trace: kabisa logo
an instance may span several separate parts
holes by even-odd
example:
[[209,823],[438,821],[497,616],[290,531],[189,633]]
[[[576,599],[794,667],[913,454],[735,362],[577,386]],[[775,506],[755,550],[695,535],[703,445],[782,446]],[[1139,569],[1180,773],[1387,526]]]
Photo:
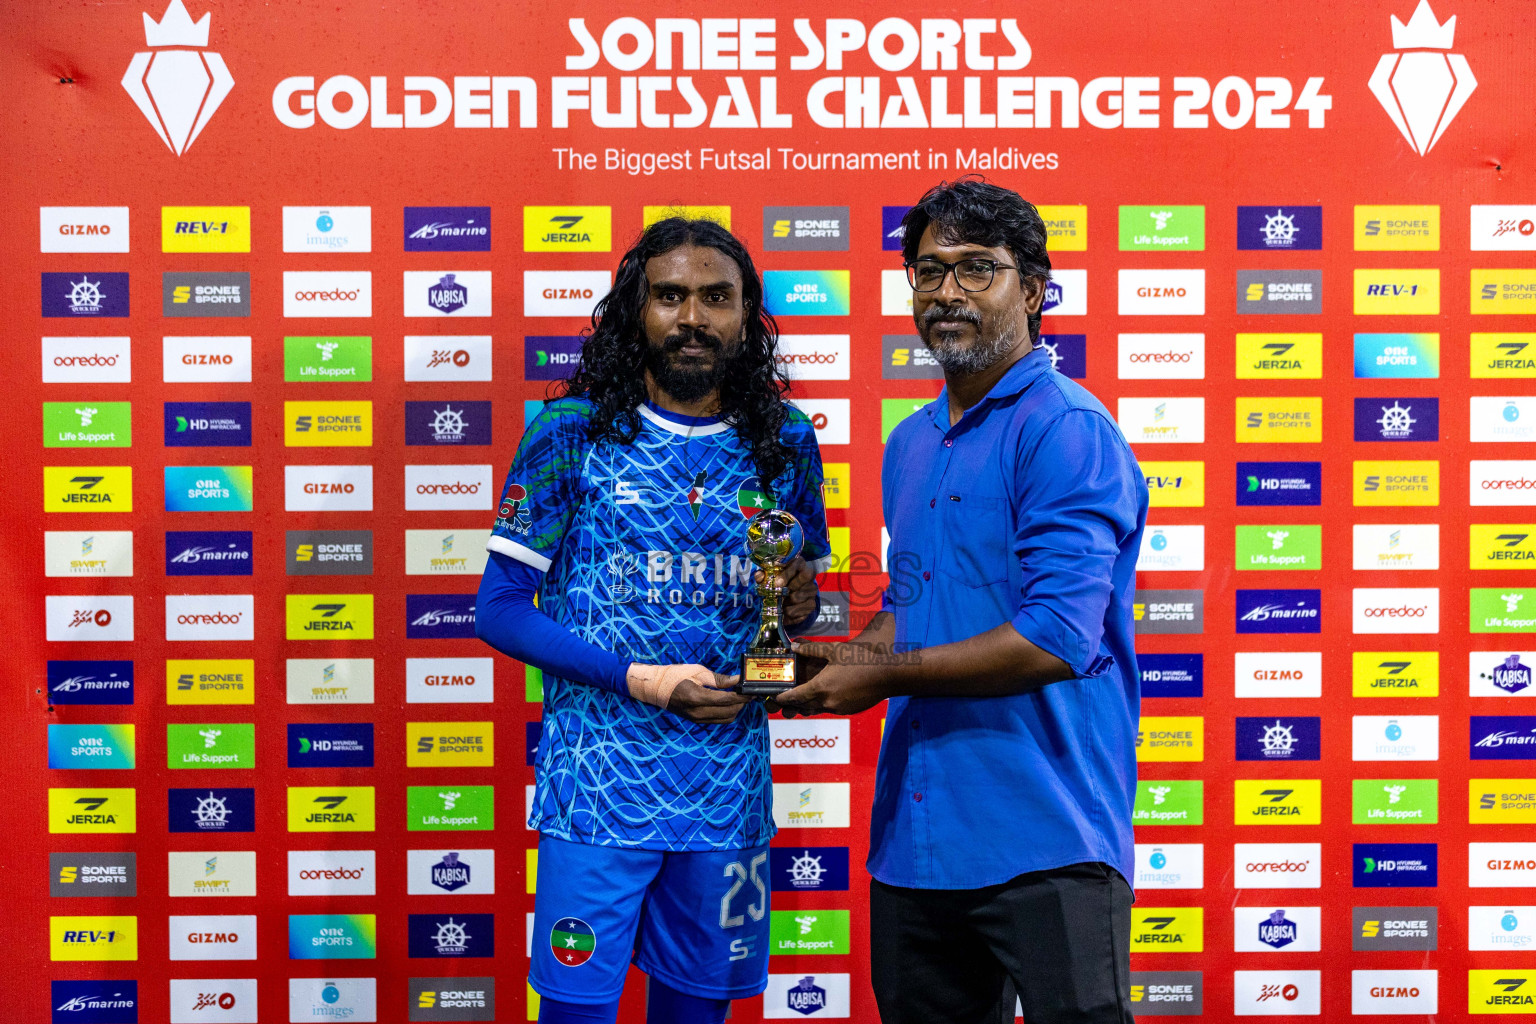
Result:
[[1485,661],[1492,660],[1489,656],[1474,652],[1472,656],[1474,668],[1474,688],[1480,682],[1494,687],[1497,692],[1509,695],[1520,694],[1530,689],[1532,682],[1532,669],[1521,661],[1521,655],[1517,653],[1506,656],[1503,660],[1476,672],[1477,663],[1480,658]]
[[73,317],[127,317],[129,313],[129,274],[124,272],[111,273],[67,272],[43,272],[41,276],[41,316],[50,318]]
[[464,251],[487,252],[491,250],[491,209],[487,207],[406,207],[404,211],[404,251]]
[[849,886],[848,849],[844,847],[831,847],[817,848],[770,848],[770,870],[773,891],[846,891]]
[[1237,233],[1239,250],[1321,250],[1322,228],[1322,208],[1318,206],[1239,206]]
[[491,444],[492,424],[491,405],[490,401],[446,402],[407,401],[406,406],[406,444],[412,446],[435,445],[463,446],[468,445],[487,445]]
[[139,1003],[137,980],[53,980],[51,985],[52,1024],[137,1024]]
[[130,705],[134,703],[134,663],[130,660],[48,660],[46,667],[46,685],[49,704],[97,704]]
[[807,1015],[827,1009],[827,997],[825,989],[815,984],[815,976],[809,975],[802,978],[787,994],[787,1008],[803,1015]]
[[204,49],[208,45],[211,11],[194,23],[181,0],[171,0],[158,24],[148,12],[142,14],[146,43],[153,50],[134,54],[121,83],[162,141],[179,157],[190,147],[235,85],[221,54]]
[[469,594],[406,595],[406,637],[413,639],[460,638],[474,639],[476,595]]
[[1320,717],[1285,718],[1259,718],[1239,717],[1236,721],[1236,761],[1270,761],[1274,762],[1320,760]]
[[524,336],[525,363],[524,374],[526,380],[555,380],[567,378],[573,373],[579,363],[583,340],[581,336]]
[[408,920],[408,955],[412,958],[478,958],[495,956],[494,914],[455,914],[451,915],[411,914]]
[[166,576],[192,575],[207,576],[252,575],[253,535],[251,531],[167,531],[166,536]]
[[1464,55],[1448,52],[1453,45],[1457,17],[1453,15],[1441,25],[1427,0],[1420,0],[1406,26],[1395,14],[1391,16],[1393,52],[1382,55],[1369,81],[1370,89],[1409,145],[1421,156],[1427,154],[1443,135],[1478,84]]
[[468,302],[468,291],[467,286],[456,281],[456,274],[446,273],[434,284],[427,288],[427,300],[429,307],[446,314],[450,314],[465,307]]
[[466,861],[461,860],[459,852],[446,852],[440,861],[430,866],[430,878],[432,885],[446,892],[453,892],[471,884],[472,876],[472,866]]
[[1286,912],[1283,908],[1273,911],[1258,927],[1258,941],[1275,949],[1281,949],[1295,942],[1297,938],[1297,923],[1286,918]]
[[1062,269],[1053,271],[1046,285],[1046,293],[1041,306],[1041,312],[1061,316],[1079,316],[1087,314],[1087,269]]
[[253,832],[255,827],[255,800],[253,788],[173,788],[168,790],[168,831],[175,833],[200,832]]
[[1299,589],[1295,590],[1237,590],[1236,595],[1236,633],[1320,633],[1320,590]]

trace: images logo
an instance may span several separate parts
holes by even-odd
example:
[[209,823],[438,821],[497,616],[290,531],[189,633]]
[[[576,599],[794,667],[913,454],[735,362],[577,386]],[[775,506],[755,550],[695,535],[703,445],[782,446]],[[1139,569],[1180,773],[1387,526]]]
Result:
[[50,318],[71,317],[127,317],[129,313],[129,274],[124,272],[111,273],[67,272],[43,272],[41,276],[41,316]]
[[523,252],[609,252],[612,248],[611,208],[606,206],[583,206],[565,207],[543,206],[524,206],[523,211]]
[[829,316],[844,316],[849,314],[850,272],[845,270],[806,271],[764,271],[764,301],[769,311],[776,316],[808,315]]
[[1205,534],[1203,525],[1182,525],[1154,526],[1143,532],[1137,563],[1137,571],[1201,571],[1204,567]]
[[134,701],[134,673],[132,661],[96,660],[49,660],[46,665],[46,685],[49,704],[80,704],[131,705]]
[[1204,848],[1202,844],[1180,844],[1164,843],[1155,845],[1139,843],[1134,848],[1134,872],[1136,885],[1140,888],[1165,889],[1199,889],[1204,887]]
[[1391,18],[1393,46],[1395,52],[1382,55],[1369,81],[1370,89],[1416,154],[1425,155],[1434,147],[1478,84],[1464,55],[1437,51],[1449,51],[1453,44],[1456,16],[1449,17],[1443,25],[1437,20],[1427,0],[1420,0],[1406,26],[1394,13]]
[[314,207],[284,206],[283,211],[283,252],[295,253],[371,252],[371,206],[340,206]]
[[336,786],[304,787],[290,786],[287,790],[287,810],[288,832],[375,832],[375,787],[354,787]]
[[404,212],[404,251],[462,251],[491,252],[491,209],[487,207],[405,207]]
[[211,11],[194,23],[180,0],[171,0],[158,24],[147,12],[142,14],[146,43],[150,48],[169,48],[134,54],[121,83],[162,141],[179,157],[190,147],[234,86],[234,81],[220,54],[207,50]]
[[1321,250],[1322,230],[1322,208],[1318,206],[1280,206],[1238,206],[1237,249],[1242,250],[1280,251],[1289,250]]
[[1313,589],[1279,590],[1241,590],[1236,591],[1236,633],[1319,633],[1321,620],[1320,609],[1320,591]]

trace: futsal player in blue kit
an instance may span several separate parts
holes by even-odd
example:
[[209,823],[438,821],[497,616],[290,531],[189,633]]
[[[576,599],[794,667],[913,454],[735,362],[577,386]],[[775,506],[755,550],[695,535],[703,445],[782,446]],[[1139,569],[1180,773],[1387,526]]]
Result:
[[650,1024],[719,1024],[731,1001],[766,989],[769,919],[768,841],[774,833],[767,722],[763,705],[730,690],[760,614],[745,537],[750,515],[764,508],[783,507],[803,524],[805,554],[788,567],[785,616],[792,633],[813,621],[819,609],[815,577],[828,553],[819,450],[808,418],[783,400],[788,388],[775,363],[776,325],[763,306],[762,283],[745,246],[714,221],[671,218],[651,226],[622,259],[612,292],[597,305],[578,369],[529,426],[504,485],[477,604],[477,634],[497,649],[544,671],[544,705],[531,824],[540,834],[530,985],[540,994],[543,1024],[613,1023],[630,961],[649,975]]

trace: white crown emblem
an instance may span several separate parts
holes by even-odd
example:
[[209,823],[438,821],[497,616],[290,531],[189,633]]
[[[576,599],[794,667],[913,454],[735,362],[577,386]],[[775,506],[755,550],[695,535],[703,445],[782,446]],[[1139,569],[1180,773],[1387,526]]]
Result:
[[1391,16],[1394,49],[1401,50],[1427,48],[1449,50],[1453,44],[1456,16],[1451,16],[1442,26],[1435,17],[1427,0],[1421,1],[1406,26],[1395,14]]
[[220,54],[202,49],[208,43],[211,11],[194,23],[181,0],[171,0],[158,24],[147,12],[142,15],[148,47],[195,47],[199,49],[165,49],[135,54],[121,83],[165,144],[178,156],[189,148],[235,84]]
[[1406,26],[1395,14],[1391,17],[1393,44],[1397,52],[1382,55],[1368,83],[1371,90],[1415,152],[1423,156],[1433,148],[1478,85],[1463,54],[1431,51],[1448,51],[1453,44],[1456,16],[1451,16],[1443,25],[1436,19],[1427,0],[1420,0]]

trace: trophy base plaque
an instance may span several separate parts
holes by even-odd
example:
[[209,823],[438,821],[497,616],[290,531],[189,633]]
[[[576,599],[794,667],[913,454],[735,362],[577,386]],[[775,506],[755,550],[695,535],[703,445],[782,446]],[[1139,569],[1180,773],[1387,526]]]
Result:
[[792,652],[755,654],[749,652],[743,656],[741,678],[739,690],[744,695],[761,698],[770,698],[797,686],[796,657]]

